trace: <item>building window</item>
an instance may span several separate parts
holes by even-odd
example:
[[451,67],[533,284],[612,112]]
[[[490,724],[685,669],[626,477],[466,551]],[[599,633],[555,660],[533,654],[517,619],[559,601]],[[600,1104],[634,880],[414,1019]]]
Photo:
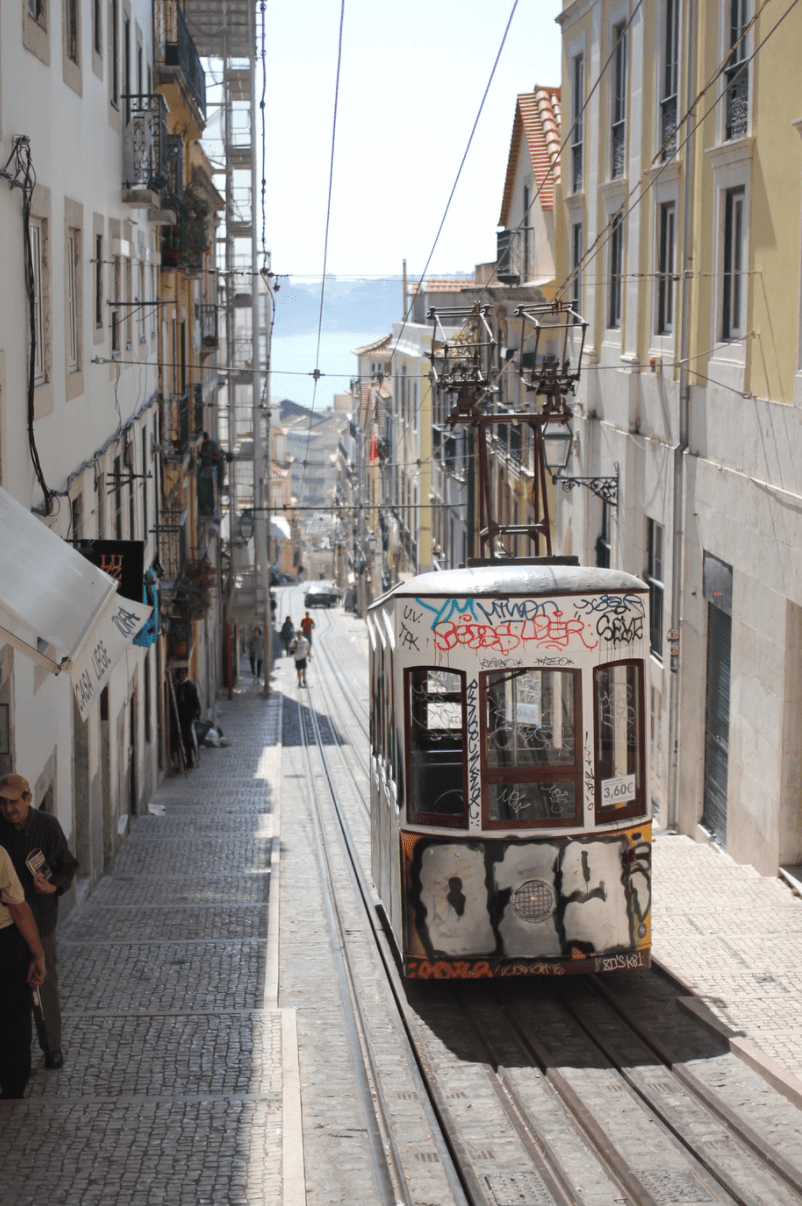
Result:
[[123,530],[123,514],[122,491],[121,477],[122,473],[122,465],[120,456],[115,456],[113,464],[113,471],[114,485],[113,489],[114,505],[114,531],[116,540],[122,540],[124,535]]
[[675,204],[672,202],[659,205],[658,257],[658,283],[657,334],[666,335],[673,333],[674,327],[674,286],[675,264]]
[[125,101],[125,119],[126,123],[130,122],[131,112],[131,105],[130,101],[131,87],[131,23],[129,17],[124,17],[123,23],[122,68],[123,97]]
[[[573,275],[571,301],[571,306],[577,315],[581,315],[582,299],[582,283],[581,264],[583,256],[583,228],[582,223],[574,223],[572,227],[571,239],[572,249],[572,267]],[[573,322],[578,322],[580,318],[576,318]]]
[[32,276],[33,302],[33,329],[31,333],[34,340],[34,380],[36,385],[44,384],[46,377],[46,360],[44,336],[44,277],[46,230],[44,220],[31,219],[29,228]]
[[531,229],[529,220],[530,202],[530,186],[527,184],[523,186],[523,220],[524,224],[522,232],[523,236],[523,278],[525,282],[530,279],[530,235]]
[[662,525],[651,519],[647,519],[647,568],[644,577],[649,587],[650,605],[650,648],[653,655],[661,659],[663,654],[664,565],[663,543],[664,531]]
[[103,325],[103,282],[104,278],[103,267],[103,235],[95,235],[95,277],[94,281],[95,307],[95,328],[100,329]]
[[81,359],[80,338],[81,333],[80,296],[80,279],[81,267],[80,244],[80,231],[70,228],[67,233],[67,338],[68,372],[79,372]]
[[613,40],[615,45],[614,60],[611,137],[611,175],[613,179],[622,177],[625,173],[625,134],[627,71],[627,55],[626,22],[621,22],[613,28]]
[[729,0],[729,58],[725,73],[726,100],[725,107],[725,139],[729,140],[744,137],[748,129],[749,75],[746,63],[746,55],[747,0]]
[[79,13],[78,6],[79,0],[65,0],[64,18],[65,22],[65,41],[67,57],[75,64],[79,63],[80,40],[79,35]]
[[74,542],[83,539],[83,495],[79,495],[71,501],[71,538]]
[[584,55],[579,54],[572,60],[572,76],[571,80],[572,98],[573,124],[571,138],[571,149],[572,191],[576,193],[581,191],[583,186],[583,155],[584,121],[582,110],[584,103],[585,84],[584,77]]
[[124,268],[125,294],[125,325],[126,349],[130,351],[133,346],[133,339],[132,332],[133,328],[132,307],[132,279],[133,267],[130,258],[126,258]]
[[138,267],[139,294],[136,300],[138,304],[137,310],[139,334],[139,343],[146,343],[146,285],[145,266],[141,262]]
[[602,500],[602,528],[595,547],[596,557],[596,566],[602,568],[610,568],[612,564],[611,506],[606,500]]
[[679,0],[665,0],[665,34],[663,60],[661,68],[662,93],[660,110],[661,114],[660,142],[662,149],[661,157],[663,162],[671,159],[676,152],[677,146],[676,133],[678,109],[679,59]]
[[46,0],[27,0],[28,13],[33,19],[44,28],[47,28],[47,13]]
[[732,340],[742,338],[744,329],[744,305],[742,279],[744,264],[744,240],[745,232],[744,217],[745,195],[743,186],[726,190],[724,210],[723,284],[722,305],[722,340]]
[[622,284],[623,262],[623,219],[619,213],[613,218],[610,241],[610,265],[609,290],[608,327],[612,329],[620,328],[622,315]]
[[97,56],[102,57],[102,0],[93,0],[93,46],[94,52]]
[[113,296],[111,303],[110,323],[111,331],[112,354],[119,356],[121,351],[120,312],[118,308],[121,288],[121,262],[119,256],[115,256],[113,260],[112,283]]
[[110,74],[111,102],[115,107],[119,107],[120,92],[119,79],[119,13],[117,0],[111,0],[110,11]]

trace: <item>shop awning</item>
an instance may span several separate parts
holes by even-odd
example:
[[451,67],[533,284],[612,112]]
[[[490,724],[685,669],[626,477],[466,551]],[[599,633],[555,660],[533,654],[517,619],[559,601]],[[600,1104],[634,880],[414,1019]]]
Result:
[[[150,615],[151,608],[117,596],[117,582],[95,566],[56,535],[0,487],[0,638],[53,673],[70,670],[82,716],[87,714],[117,662]],[[84,707],[77,683],[83,682]]]

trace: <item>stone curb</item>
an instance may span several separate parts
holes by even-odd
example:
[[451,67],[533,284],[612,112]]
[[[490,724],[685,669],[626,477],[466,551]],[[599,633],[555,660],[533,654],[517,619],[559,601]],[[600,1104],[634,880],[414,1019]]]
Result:
[[709,1033],[725,1042],[732,1053],[755,1072],[798,1109],[802,1109],[802,1082],[774,1059],[766,1055],[751,1041],[743,1037],[720,1019],[705,1002],[696,998],[696,988],[664,962],[652,955],[652,967],[678,988],[677,1005],[684,1012],[700,1023]]

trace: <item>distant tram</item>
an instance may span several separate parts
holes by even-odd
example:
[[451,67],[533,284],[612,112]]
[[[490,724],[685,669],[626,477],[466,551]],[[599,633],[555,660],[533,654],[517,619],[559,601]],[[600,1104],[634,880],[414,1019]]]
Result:
[[626,573],[543,560],[491,564],[418,576],[386,593],[368,610],[372,685],[371,760],[372,871],[407,977],[443,979],[596,972],[650,966],[651,820],[645,737],[645,702],[648,685],[648,588]]

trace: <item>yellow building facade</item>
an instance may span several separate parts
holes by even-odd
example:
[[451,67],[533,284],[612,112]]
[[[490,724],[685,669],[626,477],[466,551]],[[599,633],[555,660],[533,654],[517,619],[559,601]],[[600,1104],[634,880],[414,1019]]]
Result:
[[583,490],[559,497],[558,540],[589,562],[600,557],[645,577],[650,587],[652,664],[650,714],[653,800],[664,822],[702,840],[718,840],[735,858],[768,873],[802,860],[802,795],[797,770],[802,749],[797,719],[802,702],[798,649],[802,609],[802,545],[796,520],[802,489],[796,466],[802,453],[800,303],[802,271],[802,88],[792,60],[802,37],[802,13],[792,6],[756,5],[749,0],[661,1],[646,5],[575,0],[562,10],[563,171],[557,215],[558,287],[589,322],[582,379],[574,406],[574,457],[568,473],[618,478],[617,506]]

